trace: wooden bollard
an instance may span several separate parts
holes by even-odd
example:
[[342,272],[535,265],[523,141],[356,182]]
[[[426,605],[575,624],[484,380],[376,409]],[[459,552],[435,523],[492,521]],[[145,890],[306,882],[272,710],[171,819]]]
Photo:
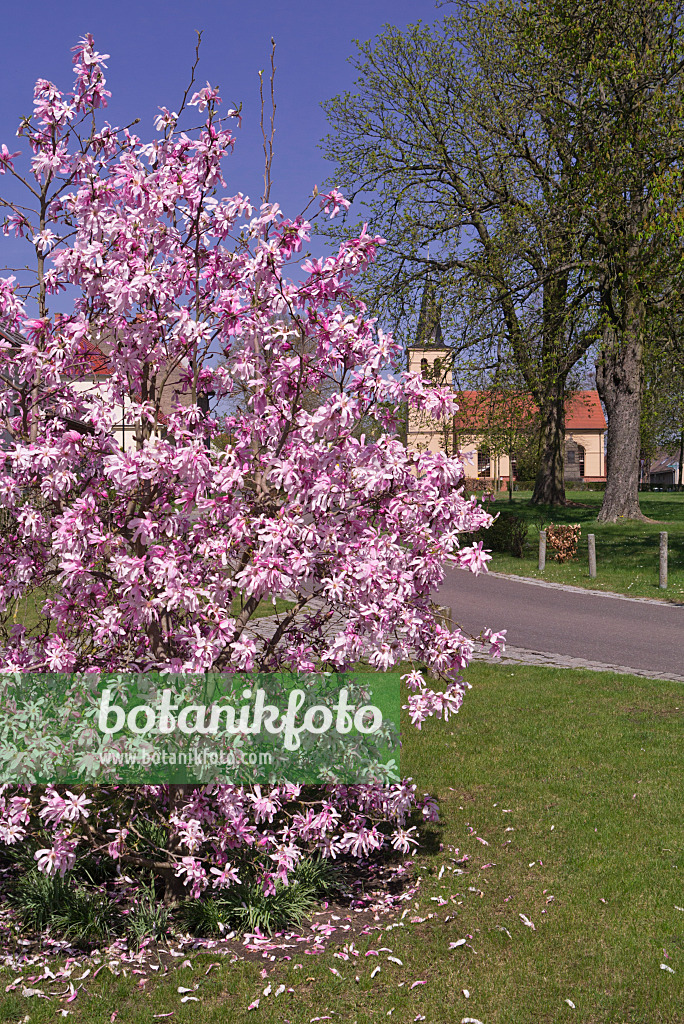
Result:
[[539,534],[539,553],[538,568],[540,572],[545,570],[546,548],[546,530],[541,530]]
[[659,572],[659,583],[660,589],[667,589],[667,572],[668,550],[668,536],[667,532],[660,532]]
[[588,547],[589,569],[589,574],[591,578],[595,578],[597,574],[596,565],[595,534],[588,534]]

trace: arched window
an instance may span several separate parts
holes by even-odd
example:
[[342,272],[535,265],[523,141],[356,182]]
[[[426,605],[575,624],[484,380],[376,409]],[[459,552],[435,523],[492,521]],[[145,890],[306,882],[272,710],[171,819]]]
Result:
[[578,451],[579,474],[582,479],[585,475],[585,449],[582,445],[577,445]]
[[434,362],[433,373],[434,379],[436,383],[440,383],[441,379],[442,371],[442,359],[439,357],[437,357]]
[[490,470],[490,454],[485,450],[478,450],[478,477],[488,477]]
[[424,378],[426,378],[429,376],[429,372],[428,361],[426,357],[421,358],[421,373]]

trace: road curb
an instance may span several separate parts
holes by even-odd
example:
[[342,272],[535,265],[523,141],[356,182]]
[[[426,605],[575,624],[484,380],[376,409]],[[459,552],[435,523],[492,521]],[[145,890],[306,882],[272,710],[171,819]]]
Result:
[[[513,664],[604,672],[610,672],[666,681],[684,683],[684,676],[603,663],[595,662],[549,652],[538,651],[507,645],[500,659],[495,659],[502,663]],[[488,653],[489,645],[483,645],[473,653],[473,660],[485,660],[492,663],[492,656]]]
[[[637,597],[632,597],[608,591],[595,590],[587,588],[561,584],[549,581],[494,571],[487,571],[486,575],[497,578],[510,580],[530,585],[565,591],[574,593],[637,603],[644,603],[656,606],[669,608],[676,607],[684,607],[684,602]],[[468,568],[460,567],[464,571],[470,571]]]

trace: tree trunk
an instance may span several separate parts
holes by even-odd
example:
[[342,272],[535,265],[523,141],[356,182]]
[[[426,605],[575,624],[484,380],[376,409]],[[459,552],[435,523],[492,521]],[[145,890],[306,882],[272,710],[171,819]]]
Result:
[[[550,275],[543,288],[543,336],[541,372],[534,393],[540,408],[542,420],[541,457],[532,499],[533,504],[563,506],[567,504],[564,482],[565,442],[565,405],[567,376],[572,363],[564,366],[563,354],[566,350],[567,311],[566,306],[569,275],[565,273]],[[568,239],[562,235],[553,240],[551,247],[552,258],[549,264],[549,269],[570,255],[571,247]]]
[[567,505],[564,484],[565,408],[565,389],[563,380],[559,394],[541,405],[542,432],[541,457],[531,503],[559,506]]
[[[165,893],[164,900],[166,904],[173,903],[188,895],[189,890],[186,886],[182,877],[177,876],[173,865],[175,861],[180,859],[184,852],[181,846],[180,838],[176,833],[171,834],[169,848],[169,868],[160,871],[164,878],[165,886]],[[169,817],[173,814],[179,814],[183,807],[191,798],[195,787],[191,784],[169,784]]]
[[635,290],[625,303],[622,339],[612,327],[604,329],[603,346],[596,373],[598,391],[608,413],[607,476],[606,489],[598,520],[602,522],[616,522],[621,518],[640,520],[646,519],[641,511],[638,497],[640,445],[640,422],[643,379],[643,303]]

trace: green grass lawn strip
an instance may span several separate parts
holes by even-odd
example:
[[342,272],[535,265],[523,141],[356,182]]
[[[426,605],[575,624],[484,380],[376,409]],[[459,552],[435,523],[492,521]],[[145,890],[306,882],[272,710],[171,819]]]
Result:
[[[460,714],[448,722],[427,722],[420,732],[405,725],[401,768],[440,800],[442,822],[429,828],[413,869],[423,881],[400,926],[357,939],[358,958],[336,959],[334,942],[322,956],[294,954],[290,963],[224,963],[204,974],[216,955],[191,955],[192,968],[173,966],[167,977],[113,977],[105,967],[95,980],[85,980],[76,1000],[69,1004],[3,991],[14,975],[0,970],[0,1021],[53,1022],[58,1008],[67,1008],[72,1024],[98,1024],[150,1022],[277,1021],[306,1024],[316,1017],[359,1024],[378,1020],[443,1022],[472,1017],[486,1024],[525,1024],[575,1020],[584,1024],[682,1024],[684,1000],[684,911],[684,821],[684,688],[678,684],[612,674],[478,663],[467,671],[472,685]],[[201,1001],[182,1004],[178,986],[188,988]],[[451,871],[464,854],[468,856],[462,876]],[[366,958],[366,950],[392,949]],[[534,923],[535,931],[524,924],[521,914]],[[259,1009],[246,1009],[259,996]],[[462,937],[467,944],[449,948]]]

